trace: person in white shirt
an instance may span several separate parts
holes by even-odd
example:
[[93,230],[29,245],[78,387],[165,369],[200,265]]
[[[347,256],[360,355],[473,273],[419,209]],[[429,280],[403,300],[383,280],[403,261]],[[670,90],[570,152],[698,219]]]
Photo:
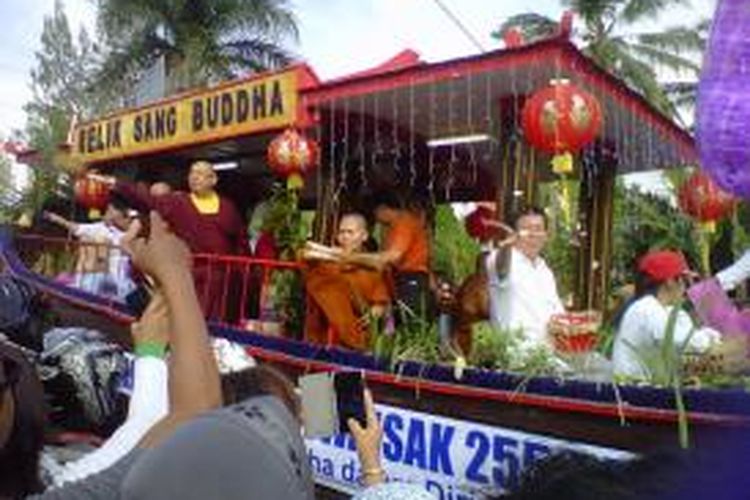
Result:
[[523,334],[521,350],[528,350],[539,347],[552,347],[547,332],[547,326],[552,315],[564,312],[564,306],[558,294],[555,277],[543,258],[541,253],[548,239],[546,216],[542,210],[531,206],[516,216],[513,229],[515,233],[502,242],[508,246],[490,251],[485,262],[488,279],[490,323],[498,331],[508,331],[521,330]]
[[125,230],[128,226],[130,221],[127,215],[127,206],[117,198],[112,197],[101,221],[92,223],[78,223],[70,221],[53,212],[44,212],[45,219],[66,229],[83,243],[76,267],[75,286],[90,293],[112,297],[122,300],[136,288],[130,276],[130,260],[119,247]]
[[720,334],[711,328],[697,328],[688,314],[678,307],[684,298],[686,277],[689,273],[689,269],[681,253],[672,251],[653,251],[643,256],[638,263],[638,278],[636,286],[636,295],[626,304],[621,312],[615,319],[616,334],[613,349],[614,375],[643,380],[649,380],[652,376],[649,366],[649,360],[657,359],[666,335],[670,316],[675,315],[675,325],[673,331],[673,345],[678,348],[682,346],[691,351],[703,352],[720,340]]

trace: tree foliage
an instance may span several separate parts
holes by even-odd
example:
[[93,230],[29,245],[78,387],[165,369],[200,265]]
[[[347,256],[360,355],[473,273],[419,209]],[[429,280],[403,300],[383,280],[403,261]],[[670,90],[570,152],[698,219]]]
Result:
[[99,28],[109,49],[105,63],[98,75],[101,82],[121,81],[126,74],[145,70],[159,58],[164,57],[166,61],[170,90],[181,90],[218,80],[231,78],[248,71],[259,71],[281,67],[289,63],[292,55],[282,46],[286,41],[297,37],[296,21],[286,0],[194,0],[187,2],[180,0],[99,0],[98,20]]
[[14,192],[13,185],[13,179],[10,159],[5,153],[0,153],[0,224],[8,222],[12,213],[13,196]]
[[[598,64],[624,81],[632,88],[640,93],[658,109],[668,115],[679,119],[677,112],[678,106],[694,102],[695,88],[694,84],[662,85],[659,80],[659,71],[670,70],[676,75],[697,80],[700,70],[697,62],[705,47],[710,23],[704,20],[693,26],[676,26],[661,31],[643,32],[635,30],[639,23],[656,19],[670,6],[689,6],[688,0],[561,0],[563,6],[571,10],[580,21],[581,29],[574,34],[579,41],[583,52]],[[521,29],[527,40],[532,41],[551,36],[558,30],[558,22],[540,15],[527,13],[509,17],[492,35],[499,39],[509,28],[516,27]]]
[[37,211],[48,198],[64,188],[67,180],[62,173],[67,165],[63,164],[58,146],[66,142],[73,116],[85,118],[97,113],[106,106],[107,97],[93,90],[91,76],[98,62],[97,49],[84,29],[74,38],[61,2],[57,1],[52,15],[45,18],[40,42],[41,48],[35,53],[36,63],[31,73],[32,101],[26,104],[27,123],[25,133],[29,146],[38,153],[30,173],[31,181],[18,210]]
[[693,221],[676,207],[666,198],[643,192],[636,187],[625,187],[624,183],[618,181],[615,194],[613,236],[613,281],[616,286],[633,282],[637,259],[648,251],[655,249],[677,249],[683,252],[694,269],[699,269],[700,251]]
[[479,252],[479,244],[466,233],[463,222],[458,219],[450,205],[440,205],[436,207],[432,268],[436,274],[454,283],[461,283],[464,279],[475,271],[476,265],[476,257]]

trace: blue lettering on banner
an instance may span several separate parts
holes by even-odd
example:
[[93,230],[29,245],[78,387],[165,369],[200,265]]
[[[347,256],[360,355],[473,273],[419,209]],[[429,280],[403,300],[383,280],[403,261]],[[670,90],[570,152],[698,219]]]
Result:
[[383,429],[385,442],[383,447],[385,459],[394,462],[400,462],[403,452],[403,445],[398,432],[403,429],[403,419],[397,414],[390,413],[386,415],[383,421]]
[[435,423],[432,427],[431,437],[429,446],[430,452],[429,469],[433,472],[442,473],[449,476],[453,476],[453,469],[450,457],[450,449],[452,440],[456,429],[452,426],[445,426]]
[[518,452],[518,441],[512,438],[498,435],[493,438],[493,456],[494,460],[493,473],[493,484],[505,490],[511,490],[516,489],[519,481],[519,474],[520,472]]
[[[632,454],[619,450],[582,444],[478,423],[463,421],[377,404],[383,432],[383,464],[391,478],[424,485],[425,489],[441,500],[467,500],[482,497],[487,494],[498,494],[518,486],[523,469],[559,449],[567,449],[606,458],[623,460],[633,458]],[[308,458],[316,481],[351,494],[356,488],[360,470],[353,439],[348,435],[340,435],[329,438],[308,440]]]
[[421,420],[413,420],[409,428],[405,455],[404,456],[404,463],[408,465],[415,465],[421,469],[426,469],[426,450],[424,424]]
[[478,431],[471,431],[467,436],[466,444],[469,449],[476,450],[466,470],[466,478],[471,481],[481,484],[488,484],[489,480],[487,476],[480,472],[481,469],[485,462],[489,452],[489,440],[484,434]]

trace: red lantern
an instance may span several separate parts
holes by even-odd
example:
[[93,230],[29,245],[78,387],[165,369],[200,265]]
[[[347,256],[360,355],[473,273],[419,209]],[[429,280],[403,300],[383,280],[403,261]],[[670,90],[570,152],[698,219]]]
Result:
[[720,189],[707,174],[701,171],[697,171],[692,175],[681,186],[678,193],[678,202],[682,211],[698,221],[704,223],[716,222],[727,216],[733,209],[735,201],[730,195]]
[[602,112],[600,103],[594,96],[565,80],[557,81],[537,92],[527,99],[522,112],[522,125],[527,141],[537,149],[557,155],[575,152],[594,140],[599,133],[602,122]]
[[288,189],[299,189],[304,185],[303,176],[309,173],[317,166],[319,158],[319,148],[315,141],[300,134],[294,129],[288,129],[270,143],[267,153],[267,160],[271,169],[278,175],[286,178]]
[[497,217],[495,212],[489,208],[484,206],[479,206],[465,218],[464,223],[466,231],[469,236],[482,242],[489,241],[496,232],[496,229],[486,224],[486,220],[493,220]]
[[105,210],[109,200],[109,195],[110,187],[106,183],[84,176],[75,181],[74,188],[75,200],[84,207],[89,209],[89,218],[96,218],[100,216],[102,211]]

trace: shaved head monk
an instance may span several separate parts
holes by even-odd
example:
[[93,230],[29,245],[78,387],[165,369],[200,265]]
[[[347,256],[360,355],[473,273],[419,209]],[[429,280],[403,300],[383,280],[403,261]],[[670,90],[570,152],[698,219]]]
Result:
[[[344,264],[337,262],[320,262],[311,264],[305,275],[305,286],[311,303],[306,320],[305,328],[307,339],[319,343],[327,343],[329,326],[333,334],[332,342],[353,349],[362,350],[367,347],[367,337],[366,333],[368,317],[378,317],[382,315],[390,300],[387,286],[381,272],[358,265]],[[337,236],[338,252],[345,254],[361,252],[369,236],[366,219],[359,213],[349,213],[342,216],[339,223]]]
[[[196,161],[191,165],[188,175],[189,192],[175,191],[154,196],[145,185],[136,184],[110,177],[95,176],[113,185],[113,190],[118,193],[141,211],[157,210],[177,236],[184,240],[193,253],[218,255],[239,254],[246,254],[245,225],[235,206],[230,199],[222,197],[215,190],[218,177],[211,164],[206,161]],[[204,262],[199,261],[194,264],[194,274],[196,290],[207,318],[222,319],[225,307],[222,303],[222,291],[229,281],[227,267],[216,265],[210,266]]]

